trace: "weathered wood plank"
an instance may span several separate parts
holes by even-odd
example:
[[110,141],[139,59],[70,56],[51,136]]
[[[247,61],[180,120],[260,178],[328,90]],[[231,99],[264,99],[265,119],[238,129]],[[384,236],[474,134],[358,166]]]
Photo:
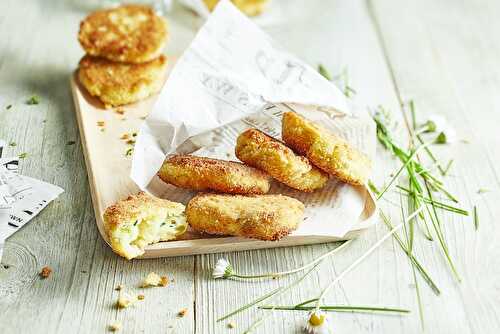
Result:
[[[105,332],[107,325],[116,320],[122,321],[124,333],[175,331],[179,333],[192,333],[194,326],[193,297],[193,279],[194,257],[127,262],[115,255],[101,239],[96,228],[89,190],[68,80],[83,53],[76,40],[79,22],[86,13],[78,8],[76,2],[3,1],[0,5],[0,138],[16,142],[17,146],[5,150],[7,155],[27,152],[28,156],[21,164],[21,172],[56,184],[64,188],[66,192],[31,222],[7,241],[2,263],[6,268],[0,266],[0,333],[58,333],[73,332],[86,333]],[[118,295],[114,288],[119,283],[124,284],[137,293],[144,293],[146,298],[135,307],[120,312],[112,307]],[[151,270],[175,278],[175,282],[164,288],[138,289],[140,282]],[[54,269],[51,277],[41,281],[37,274],[45,264]],[[23,102],[33,94],[40,95],[40,105],[28,106]],[[185,307],[189,309],[187,317],[177,319],[176,312]],[[78,141],[75,145],[66,145],[69,140]],[[12,104],[11,110],[4,110],[7,104]],[[174,32],[178,29],[173,23],[171,28]]]
[[[499,167],[500,157],[497,148],[500,143],[500,138],[496,133],[496,126],[500,120],[500,115],[495,111],[500,104],[500,99],[497,93],[500,86],[500,74],[497,56],[500,50],[498,35],[500,25],[495,18],[500,9],[498,1],[430,1],[406,2],[382,0],[370,3],[401,99],[415,98],[421,116],[437,113],[445,115],[457,130],[460,139],[467,139],[471,144],[459,143],[441,148],[440,155],[454,158],[456,162],[447,186],[460,197],[466,207],[478,206],[481,225],[475,234],[472,224],[472,218],[460,219],[453,215],[443,215],[444,226],[452,255],[464,280],[460,285],[452,279],[449,270],[444,270],[443,259],[436,258],[430,264],[443,288],[443,297],[424,296],[425,315],[429,330],[433,332],[488,333],[498,332],[500,328],[496,280],[500,255],[498,248],[494,246],[498,241],[498,228],[494,222],[500,213],[500,209],[497,204],[499,188]],[[482,187],[492,191],[481,195],[476,192]]]
[[[0,137],[15,141],[19,146],[6,152],[29,152],[29,157],[23,162],[22,172],[57,184],[66,189],[66,193],[8,241],[2,263],[10,266],[7,270],[0,266],[0,331],[4,333],[19,332],[103,332],[107,324],[116,319],[124,321],[124,332],[139,332],[222,333],[227,322],[215,323],[215,318],[291,279],[249,283],[215,281],[210,278],[210,271],[219,255],[126,262],[115,256],[98,236],[91,207],[80,144],[65,146],[66,141],[79,140],[67,80],[81,53],[75,38],[77,23],[84,14],[74,3],[2,1],[0,13]],[[451,250],[464,281],[459,285],[454,281],[436,244],[418,240],[415,251],[442,290],[442,297],[435,297],[421,280],[421,286],[427,332],[499,332],[498,311],[498,230],[493,223],[500,210],[496,204],[499,189],[498,150],[499,139],[495,132],[499,116],[493,111],[499,106],[498,83],[499,24],[495,17],[500,5],[493,1],[425,1],[404,3],[391,0],[370,1],[367,8],[364,1],[323,1],[310,1],[306,10],[297,2],[288,2],[285,15],[288,19],[265,28],[284,46],[312,64],[320,62],[334,69],[348,64],[352,85],[359,92],[355,100],[361,107],[381,104],[392,110],[400,122],[399,101],[414,97],[422,115],[433,112],[444,113],[471,144],[458,144],[443,148],[442,156],[453,156],[457,161],[447,186],[462,199],[465,206],[477,204],[481,218],[480,230],[475,234],[470,220],[444,214],[443,221]],[[421,331],[410,267],[396,244],[387,242],[328,295],[327,301],[333,303],[374,304],[408,307],[414,312],[406,317],[343,314],[334,315],[334,326],[337,332],[373,333],[392,332],[417,333]],[[335,245],[319,245],[225,254],[241,272],[258,272],[295,267],[318,256]],[[277,302],[292,303],[317,295],[319,285],[323,286],[386,232],[385,226],[379,226],[371,233],[367,233],[348,249],[322,265],[320,274],[315,274]],[[175,277],[175,282],[170,287],[146,290],[144,304],[121,313],[110,307],[116,296],[114,286],[119,283],[134,287],[150,270]],[[171,54],[178,55],[188,43],[198,23],[187,11],[177,9],[171,16]],[[303,319],[303,313],[276,313],[255,332],[299,332]],[[382,152],[377,160],[376,183],[380,185],[397,164]],[[234,318],[239,332],[260,314],[250,310]],[[35,275],[44,264],[54,268],[54,276],[43,282]],[[33,93],[41,95],[42,104],[32,107],[22,104]],[[182,307],[190,308],[187,318],[175,319],[175,313]],[[397,221],[397,208],[383,202]],[[480,188],[489,188],[491,192],[480,195],[475,192]],[[8,104],[14,104],[9,112],[3,108]],[[380,40],[385,48],[385,60]]]
[[[309,1],[307,9],[302,8],[301,15],[293,16],[287,22],[266,28],[271,35],[285,47],[313,65],[320,63],[338,73],[344,66],[348,67],[351,84],[358,92],[354,100],[360,109],[381,104],[398,111],[399,105],[377,36],[364,1]],[[239,271],[255,273],[289,269],[310,261],[337,244],[323,245],[259,251],[211,255],[197,258],[196,302],[197,314],[196,322],[197,332],[220,333],[230,320],[235,321],[239,331],[243,331],[264,312],[249,310],[219,324],[215,319],[231,311],[280,285],[293,281],[297,276],[275,280],[248,283],[229,281],[215,281],[210,279],[210,271],[219,257],[227,257]],[[392,243],[388,242],[354,272],[348,275],[341,284],[328,295],[327,302],[340,304],[344,303],[394,305],[414,308],[414,291],[407,286],[411,281],[406,259]],[[348,249],[323,264],[318,273],[314,273],[300,285],[281,298],[274,299],[274,303],[294,304],[304,300],[316,297],[321,288],[365,251],[387,231],[385,226],[379,226],[366,233]],[[418,328],[418,314],[405,318],[369,315],[333,314],[335,331],[351,333],[405,332],[408,327]],[[276,312],[263,323],[255,333],[299,333],[304,323],[305,313]],[[380,180],[396,167],[395,162],[383,155],[377,161],[377,175],[376,180]],[[299,5],[293,2],[290,6]]]

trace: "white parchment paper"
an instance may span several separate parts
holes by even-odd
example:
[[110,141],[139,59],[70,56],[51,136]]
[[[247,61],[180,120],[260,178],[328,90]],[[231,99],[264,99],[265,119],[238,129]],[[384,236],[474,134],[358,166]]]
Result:
[[[329,128],[372,157],[374,153],[374,126],[365,113],[352,112],[344,95],[331,83],[318,74],[316,70],[276,45],[271,38],[240,12],[228,1],[221,1],[194,39],[192,43],[175,65],[152,110],[141,128],[135,147],[132,165],[131,176],[139,187],[161,197],[186,202],[195,193],[164,184],[155,176],[167,155],[176,152],[233,160],[237,160],[234,155],[235,140],[239,133],[250,127],[256,127],[276,138],[281,137],[281,116],[284,111],[293,110]],[[367,201],[372,199],[364,187],[354,187],[331,179],[325,188],[310,194],[300,193],[275,181],[270,192],[293,196],[306,204],[306,222],[293,234],[298,235],[316,235],[341,237],[358,226]]]

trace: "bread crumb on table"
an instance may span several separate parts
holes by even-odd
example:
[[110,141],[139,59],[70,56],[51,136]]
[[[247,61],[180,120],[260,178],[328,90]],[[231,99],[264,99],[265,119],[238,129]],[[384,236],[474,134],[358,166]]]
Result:
[[123,290],[124,286],[123,284],[118,284],[115,289],[116,291],[120,291]]
[[168,280],[167,276],[162,276],[160,279],[160,283],[159,285],[163,287],[167,286],[168,284]]
[[159,275],[151,271],[143,281],[141,287],[143,288],[147,287],[151,287],[160,285],[162,279],[161,278]]
[[108,325],[109,331],[114,332],[116,332],[120,330],[122,326],[120,322],[116,322],[112,324]]
[[185,308],[181,309],[178,313],[178,316],[181,317],[183,317],[187,314],[188,310],[187,308]]
[[49,277],[52,271],[52,269],[50,267],[46,266],[45,267],[44,266],[39,274],[41,277],[41,278],[45,279]]
[[228,328],[232,329],[236,327],[236,323],[232,321],[228,323],[227,326]]
[[138,300],[144,300],[145,299],[145,295],[143,294],[139,294],[137,297]]
[[123,309],[128,307],[132,305],[136,302],[138,298],[126,292],[122,291],[121,291],[117,301],[116,303],[116,307],[120,309]]

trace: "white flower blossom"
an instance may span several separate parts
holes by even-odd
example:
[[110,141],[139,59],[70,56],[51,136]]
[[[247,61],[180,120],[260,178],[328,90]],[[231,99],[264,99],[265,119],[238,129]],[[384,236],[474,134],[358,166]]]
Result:
[[305,332],[309,334],[332,334],[333,332],[330,322],[329,316],[325,312],[321,311],[314,311],[309,314],[307,322],[304,328]]
[[230,263],[226,259],[222,258],[217,261],[217,262],[212,274],[213,278],[217,279],[218,278],[228,278],[232,276],[233,274],[233,269]]

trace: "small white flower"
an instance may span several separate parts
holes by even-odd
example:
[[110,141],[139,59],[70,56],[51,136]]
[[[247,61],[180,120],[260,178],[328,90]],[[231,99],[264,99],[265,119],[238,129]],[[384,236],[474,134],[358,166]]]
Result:
[[426,123],[425,122],[426,129],[427,127],[426,132],[436,132],[440,133],[441,132],[446,128],[448,127],[448,123],[445,117],[441,116],[442,115],[432,114],[434,115],[430,115]]
[[217,279],[218,278],[228,278],[232,276],[233,274],[233,269],[231,264],[226,259],[222,258],[217,261],[217,262],[212,274],[213,278]]
[[321,311],[314,311],[309,313],[307,322],[304,328],[305,332],[309,334],[332,334],[333,332],[332,328],[331,328],[329,316],[325,312]]

